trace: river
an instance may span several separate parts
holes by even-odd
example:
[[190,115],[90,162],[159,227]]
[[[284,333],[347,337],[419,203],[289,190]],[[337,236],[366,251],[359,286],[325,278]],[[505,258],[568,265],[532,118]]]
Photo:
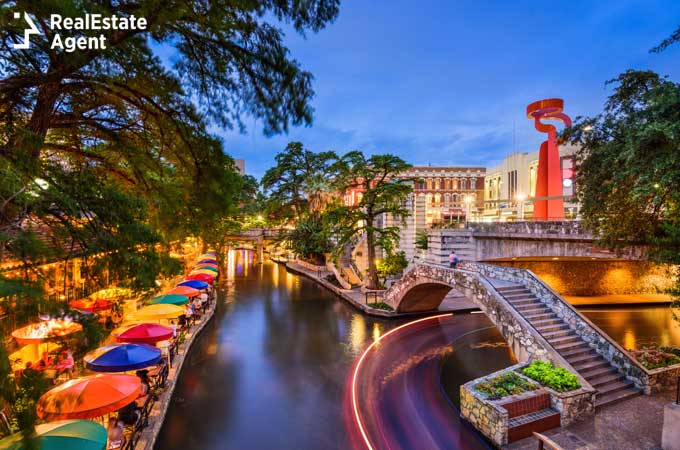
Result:
[[[218,308],[214,318],[194,344],[180,376],[170,407],[156,445],[156,450],[210,450],[240,449],[323,450],[363,448],[350,405],[350,376],[358,358],[371,343],[390,330],[407,322],[402,320],[382,320],[364,316],[334,295],[310,280],[287,272],[285,267],[271,263],[253,264],[252,253],[232,250],[225,261],[218,291]],[[443,448],[484,448],[485,444],[474,431],[459,422],[456,411],[443,392],[456,404],[461,383],[514,364],[515,359],[500,335],[483,314],[467,314],[437,319],[437,323],[406,333],[397,331],[375,350],[360,374],[358,407],[368,434],[381,435],[379,439],[372,436],[374,448],[423,448],[417,442],[439,443],[448,438]],[[637,342],[658,340],[659,326],[667,325],[668,313],[655,309],[628,309],[617,311],[588,310],[585,315],[622,343]],[[677,342],[678,335],[672,332],[661,342]],[[387,393],[384,397],[375,393],[381,390]]]

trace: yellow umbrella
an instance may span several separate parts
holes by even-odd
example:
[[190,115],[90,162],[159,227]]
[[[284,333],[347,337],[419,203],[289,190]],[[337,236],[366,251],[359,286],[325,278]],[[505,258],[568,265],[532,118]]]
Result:
[[217,273],[213,271],[200,269],[197,269],[192,271],[191,270],[190,274],[206,274],[215,277],[217,276]]
[[88,296],[88,298],[95,299],[118,299],[127,298],[132,296],[132,290],[125,288],[108,288],[96,292]]
[[184,314],[184,311],[182,307],[170,304],[154,304],[152,305],[146,306],[132,313],[130,319],[141,321],[151,320],[174,319]]

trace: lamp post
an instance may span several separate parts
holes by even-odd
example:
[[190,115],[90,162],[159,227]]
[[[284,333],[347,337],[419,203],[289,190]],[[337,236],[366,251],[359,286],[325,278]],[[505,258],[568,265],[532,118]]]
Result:
[[470,205],[472,201],[472,197],[468,195],[466,195],[464,199],[464,201],[466,206],[465,225],[467,229],[469,219],[470,211]]
[[518,203],[518,210],[517,212],[518,216],[518,220],[521,220],[520,221],[524,219],[523,214],[524,216],[524,202],[526,199],[526,195],[522,194],[517,194],[516,199]]

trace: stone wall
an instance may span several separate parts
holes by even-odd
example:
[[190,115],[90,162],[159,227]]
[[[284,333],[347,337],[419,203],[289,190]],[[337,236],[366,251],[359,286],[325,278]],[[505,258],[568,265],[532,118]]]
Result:
[[648,371],[613,340],[582,315],[572,306],[552,290],[529,270],[506,267],[489,264],[465,262],[461,264],[461,268],[477,272],[486,277],[490,277],[510,282],[522,284],[536,295],[539,300],[547,306],[560,317],[564,319],[571,328],[599,354],[607,360],[630,380],[634,382],[637,387],[647,394],[651,392]]
[[507,436],[509,417],[508,411],[497,404],[487,400],[472,387],[479,382],[483,381],[483,379],[477,379],[460,386],[460,415],[469,422],[480,432],[499,448],[507,443]]
[[677,268],[669,265],[662,265],[647,261],[623,261],[591,260],[529,261],[516,260],[518,261],[494,261],[494,264],[530,270],[559,294],[579,296],[620,294],[660,293],[672,287]]
[[460,387],[461,394],[460,415],[474,425],[476,429],[498,446],[507,445],[509,413],[502,405],[533,396],[540,392],[547,392],[550,396],[550,406],[560,412],[561,426],[566,426],[577,420],[594,413],[595,388],[587,386],[568,392],[558,392],[545,386],[539,391],[533,391],[496,400],[488,400],[473,387],[478,384],[504,373],[512,371],[534,384],[541,385],[535,381],[518,372],[529,364],[520,363],[469,382]]

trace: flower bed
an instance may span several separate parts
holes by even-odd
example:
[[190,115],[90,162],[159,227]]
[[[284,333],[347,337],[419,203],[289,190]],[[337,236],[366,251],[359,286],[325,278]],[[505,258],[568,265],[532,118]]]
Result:
[[486,381],[476,384],[474,387],[477,391],[484,395],[487,400],[497,400],[509,396],[539,389],[537,385],[531,383],[522,377],[513,372],[507,372],[499,375]]
[[577,389],[581,387],[580,383],[576,375],[560,367],[555,367],[552,363],[535,360],[528,366],[522,369],[521,373],[526,376],[558,392],[565,392]]
[[680,364],[680,347],[668,347],[663,346],[659,347],[645,347],[641,349],[630,351],[631,355],[646,368],[650,370],[667,367],[677,364]]

